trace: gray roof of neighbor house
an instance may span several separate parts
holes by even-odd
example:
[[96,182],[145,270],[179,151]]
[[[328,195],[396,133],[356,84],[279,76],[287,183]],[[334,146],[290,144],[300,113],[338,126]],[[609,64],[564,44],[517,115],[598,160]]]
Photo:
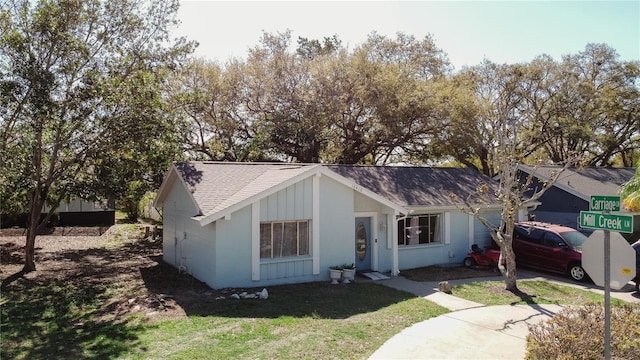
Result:
[[[589,201],[591,195],[603,195],[608,196],[617,195],[621,185],[627,182],[635,176],[635,168],[586,167],[581,169],[571,168],[565,170],[560,176],[554,186],[559,188],[587,201]],[[563,168],[559,166],[539,166],[535,168],[533,166],[521,165],[520,169],[530,174],[535,169],[534,175],[542,180],[546,180],[554,176],[554,173]]]
[[[494,191],[498,184],[492,179],[473,169],[467,168],[445,168],[398,166],[368,166],[346,165],[327,165],[329,169],[383,196],[396,203],[408,208],[422,208],[429,207],[462,205],[466,198],[470,204],[486,203],[491,204],[499,204]],[[485,184],[489,185],[489,189],[483,197],[478,191],[478,187]],[[456,198],[451,198],[453,193]]]

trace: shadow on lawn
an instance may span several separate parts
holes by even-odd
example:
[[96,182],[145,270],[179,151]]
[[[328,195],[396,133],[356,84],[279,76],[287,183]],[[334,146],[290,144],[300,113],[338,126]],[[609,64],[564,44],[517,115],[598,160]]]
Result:
[[[282,316],[342,319],[358,314],[372,312],[416,296],[380,285],[367,283],[354,283],[347,285],[331,285],[327,282],[268,287],[270,297],[267,301],[255,299],[230,300],[231,291],[259,291],[263,289],[230,289],[214,290],[189,275],[179,274],[177,270],[162,261],[161,242],[141,239],[128,242],[115,248],[94,248],[40,252],[37,272],[22,276],[18,274],[2,293],[0,302],[2,343],[0,347],[0,358],[74,358],[91,359],[116,358],[125,354],[137,343],[138,336],[152,325],[143,323],[142,319],[154,320],[148,313],[160,314],[157,319],[178,318],[185,315],[260,318],[276,318]],[[156,300],[166,298],[171,300],[157,306]],[[215,300],[224,295],[227,300]]]
[[140,263],[135,261],[146,256],[135,256],[136,252],[148,251],[143,244],[135,243],[118,249],[94,248],[41,254],[37,272],[27,275],[17,273],[5,279],[13,278],[3,290],[0,302],[2,342],[0,346],[0,358],[29,358],[38,359],[61,358],[101,359],[118,357],[128,351],[145,327],[129,318],[119,318],[105,312],[105,305],[118,285],[119,280],[127,281],[127,276],[139,277],[136,265],[132,274],[126,267]]
[[94,284],[85,285],[64,279],[39,279],[33,280],[23,279],[13,285],[10,293],[3,292],[2,319],[0,330],[2,334],[1,358],[18,358],[34,359],[57,358],[110,358],[126,352],[129,346],[128,342],[136,339],[139,326],[132,326],[125,323],[103,322],[95,319],[92,312],[100,303],[107,287]]
[[[149,291],[170,296],[190,316],[216,316],[231,317],[276,318],[283,316],[342,319],[362,313],[373,312],[393,304],[410,299],[415,298],[415,295],[392,289],[382,285],[370,283],[358,283],[331,285],[329,281],[267,287],[269,294],[268,300],[252,299],[230,299],[231,294],[245,291],[249,293],[260,291],[264,288],[227,289],[213,290],[203,283],[188,275],[178,273],[176,269],[165,263],[158,257],[156,266],[139,269]],[[226,299],[216,299],[223,296]]]

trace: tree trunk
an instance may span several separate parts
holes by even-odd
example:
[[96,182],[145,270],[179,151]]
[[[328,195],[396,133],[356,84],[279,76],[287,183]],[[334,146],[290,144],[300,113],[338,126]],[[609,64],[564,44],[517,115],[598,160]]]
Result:
[[515,294],[518,290],[517,285],[517,274],[515,256],[512,245],[512,236],[506,235],[503,250],[506,256],[506,270],[503,274],[505,278],[505,282],[506,290],[507,290]]
[[[517,287],[517,274],[515,256],[513,249],[513,241],[514,220],[512,217],[508,217],[505,222],[502,232],[499,244],[501,251],[498,267],[505,280],[505,289],[513,293],[517,293],[519,291]],[[503,259],[506,264],[503,267]]]
[[23,273],[28,273],[36,270],[35,261],[35,239],[37,235],[39,225],[40,211],[34,211],[32,206],[31,212],[29,216],[29,220],[26,238],[25,251],[25,261],[23,269]]

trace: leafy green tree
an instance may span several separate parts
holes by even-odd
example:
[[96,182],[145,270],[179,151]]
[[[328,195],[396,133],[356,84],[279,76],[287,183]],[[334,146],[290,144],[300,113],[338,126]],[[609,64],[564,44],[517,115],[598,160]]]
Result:
[[434,102],[433,83],[447,74],[449,65],[445,54],[435,46],[432,38],[428,36],[421,40],[399,32],[394,40],[375,33],[370,34],[367,41],[359,47],[340,66],[345,70],[336,73],[336,79],[333,80],[334,86],[341,86],[335,91],[340,95],[340,109],[338,118],[332,123],[334,128],[333,147],[337,155],[335,162],[353,164],[358,163],[381,164],[398,160],[404,156],[406,145],[428,134],[439,130],[439,120],[436,116],[438,107]]
[[298,45],[296,52],[300,57],[309,60],[319,56],[334,54],[340,51],[342,47],[342,43],[337,35],[333,35],[332,37],[324,37],[322,44],[319,40],[313,39],[310,40],[299,36],[297,41]]
[[480,171],[486,174],[491,174],[493,170],[489,166],[488,158],[491,145],[490,130],[486,123],[479,121],[484,104],[475,94],[477,75],[472,72],[462,72],[436,82],[432,85],[432,96],[437,104],[435,117],[438,121],[436,130],[417,138],[405,145],[405,150],[412,161],[427,163],[451,159],[457,163]]
[[631,211],[640,211],[640,162],[639,160],[636,166],[636,171],[635,176],[622,186],[620,190],[620,193],[624,206]]
[[[13,183],[8,186],[23,189],[30,214],[26,239],[24,272],[35,271],[34,253],[36,236],[61,200],[82,188],[91,193],[85,186],[95,186],[98,161],[117,150],[118,146],[144,139],[155,124],[155,118],[144,113],[149,107],[138,107],[155,97],[155,87],[146,84],[158,82],[157,71],[175,67],[181,57],[190,52],[192,45],[183,39],[170,40],[168,30],[175,24],[174,15],[178,6],[177,1],[158,1],[142,2],[126,0],[84,1],[43,0],[39,1],[15,0],[3,2],[0,11],[0,80],[3,104],[0,145],[2,152],[11,147],[10,158],[3,157],[0,171],[24,176],[24,187]],[[46,202],[52,209],[43,220],[39,215]],[[8,180],[17,179],[15,175],[9,175]]]
[[261,136],[261,145],[274,150],[276,156],[283,160],[300,162],[315,163],[320,161],[320,155],[326,145],[327,116],[323,113],[323,97],[318,97],[316,84],[312,76],[311,67],[317,57],[310,58],[293,54],[288,51],[291,40],[291,31],[274,35],[265,33],[261,40],[261,45],[251,49],[246,64],[247,108],[251,113],[256,130]]
[[[524,65],[498,65],[485,61],[484,63],[471,69],[473,76],[480,76],[473,79],[474,91],[478,108],[470,107],[471,111],[469,115],[478,117],[486,138],[481,139],[482,148],[487,154],[472,154],[479,158],[485,172],[497,178],[498,182],[496,188],[490,184],[479,185],[478,191],[487,196],[486,203],[492,203],[495,195],[502,206],[501,219],[497,224],[481,216],[484,205],[468,203],[466,199],[456,199],[464,201],[466,205],[462,210],[473,215],[488,228],[492,238],[501,249],[499,268],[505,280],[506,289],[518,293],[516,261],[512,243],[513,230],[519,211],[532,205],[551,187],[566,168],[575,164],[580,158],[580,154],[575,154],[567,159],[561,168],[540,188],[534,189],[530,195],[526,196],[534,180],[535,168],[531,175],[523,178],[519,168],[534,151],[538,145],[533,139],[536,132],[531,130],[530,112],[527,96],[533,90],[528,66]],[[469,93],[462,94],[464,109],[468,108],[470,102],[467,98]],[[456,114],[455,120],[464,119]]]
[[588,44],[584,50],[575,55],[566,55],[560,63],[553,62],[549,57],[540,57],[528,65],[529,77],[527,81],[528,86],[523,89],[528,101],[528,111],[531,115],[529,120],[534,123],[532,127],[539,134],[533,140],[540,145],[549,160],[555,163],[562,163],[575,152],[586,153],[585,163],[594,166],[609,166],[618,155],[625,166],[633,166],[633,156],[640,145],[640,129],[638,123],[640,116],[640,89],[637,84],[640,79],[640,61],[620,62],[615,50],[604,44]]

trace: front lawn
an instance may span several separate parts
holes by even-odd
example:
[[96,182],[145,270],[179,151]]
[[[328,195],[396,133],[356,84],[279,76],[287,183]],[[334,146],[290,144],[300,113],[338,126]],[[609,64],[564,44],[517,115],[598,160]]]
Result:
[[[0,301],[0,359],[212,359],[235,358],[269,359],[278,358],[365,359],[388,339],[412,324],[448,312],[443,308],[411,294],[373,283],[359,283],[331,285],[327,282],[273,287],[268,287],[269,299],[230,299],[231,289],[213,291],[189,276],[183,275],[161,261],[161,242],[141,239],[142,231],[134,231],[128,224],[126,229],[112,228],[104,236],[42,236],[37,239],[37,271],[15,281],[2,291]],[[21,268],[21,237],[6,236],[0,238],[3,259],[1,273],[4,279]]]
[[[515,294],[506,290],[504,281],[484,281],[457,285],[452,288],[452,294],[458,297],[488,305],[545,304],[582,305],[593,303],[604,303],[604,296],[600,294],[568,286],[562,285],[547,281],[529,280],[521,280],[516,283],[521,293]],[[611,304],[616,306],[625,304],[625,302],[615,298],[611,298]]]

